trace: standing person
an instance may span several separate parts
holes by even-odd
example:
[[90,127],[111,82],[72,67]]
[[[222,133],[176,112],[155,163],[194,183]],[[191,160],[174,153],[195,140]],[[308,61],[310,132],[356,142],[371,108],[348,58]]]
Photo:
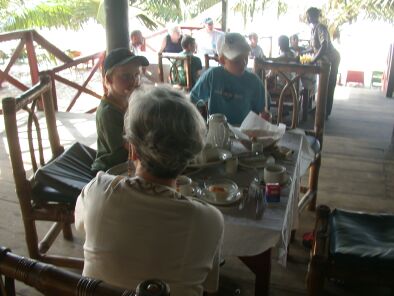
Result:
[[164,38],[161,45],[159,52],[178,53],[180,53],[182,50],[181,42],[182,38],[180,27],[176,25],[174,25],[169,27],[168,32],[168,33]]
[[202,103],[208,105],[208,114],[221,113],[225,115],[229,123],[235,125],[240,125],[250,111],[267,116],[264,111],[265,103],[265,91],[262,83],[258,76],[246,70],[250,48],[244,37],[238,33],[227,33],[218,41],[218,50],[220,66],[211,68],[204,72],[191,91],[191,97],[193,102],[198,106]]
[[258,35],[255,33],[250,33],[248,37],[249,38],[251,50],[250,55],[251,58],[258,58],[265,59],[265,56],[262,49],[258,44]]
[[327,94],[326,115],[326,120],[330,114],[331,114],[337,78],[338,69],[340,61],[340,53],[336,50],[332,44],[328,30],[326,26],[319,22],[321,14],[321,10],[314,7],[310,7],[307,11],[307,19],[309,23],[313,26],[311,33],[311,44],[314,54],[314,56],[311,63],[314,63],[320,60],[329,63],[331,66],[328,84]]
[[213,55],[217,54],[217,44],[220,37],[224,35],[224,33],[218,30],[214,29],[214,23],[212,19],[213,18],[207,17],[203,22],[204,28],[203,28],[196,33],[196,37],[197,49],[198,53],[204,55],[206,54]]
[[83,190],[77,200],[75,212],[75,225],[77,230],[85,233],[83,275],[96,278],[114,285],[134,290],[140,281],[155,278],[160,279],[169,284],[172,296],[203,296],[203,291],[214,293],[218,289],[220,253],[223,237],[224,223],[222,214],[214,207],[202,201],[178,193],[176,189],[176,179],[186,166],[202,149],[204,145],[206,131],[205,122],[191,102],[180,92],[170,87],[159,86],[136,90],[131,96],[128,111],[125,117],[126,138],[131,144],[131,156],[135,169],[135,176],[131,177],[115,176],[100,172]]
[[128,99],[130,95],[140,84],[140,66],[148,66],[149,62],[145,57],[134,55],[128,48],[119,48],[110,52],[105,59],[103,67],[104,73],[104,81],[107,92],[103,97],[96,111],[97,147],[97,153],[91,169],[94,171],[105,171],[113,166],[126,161],[128,155],[127,144],[123,138],[124,127],[123,118],[128,106]]
[[140,30],[135,30],[131,32],[130,37],[130,48],[132,52],[136,55],[138,55],[142,52],[145,51],[145,39],[144,39]]

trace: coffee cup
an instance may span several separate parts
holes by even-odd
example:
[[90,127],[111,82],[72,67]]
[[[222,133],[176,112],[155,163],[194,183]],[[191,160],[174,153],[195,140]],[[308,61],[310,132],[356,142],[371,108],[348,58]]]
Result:
[[194,191],[193,189],[192,180],[192,179],[184,175],[181,175],[177,177],[176,182],[176,188],[177,192],[178,192],[185,196],[192,196]]
[[284,166],[276,164],[272,164],[267,166],[264,168],[264,181],[266,184],[269,183],[277,183],[281,184],[285,181],[286,173],[286,169]]

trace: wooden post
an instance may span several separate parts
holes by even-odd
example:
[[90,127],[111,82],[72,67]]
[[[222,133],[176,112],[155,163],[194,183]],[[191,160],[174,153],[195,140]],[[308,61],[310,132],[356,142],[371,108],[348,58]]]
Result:
[[107,50],[107,52],[117,48],[129,48],[129,42],[128,19],[128,0],[104,0],[105,7],[106,23]]
[[227,25],[228,7],[228,1],[226,0],[222,0],[222,18],[221,27],[223,32],[227,32]]

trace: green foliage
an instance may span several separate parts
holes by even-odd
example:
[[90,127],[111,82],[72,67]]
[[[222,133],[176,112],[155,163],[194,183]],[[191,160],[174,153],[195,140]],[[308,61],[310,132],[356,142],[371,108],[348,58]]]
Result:
[[85,0],[48,0],[33,6],[20,8],[10,11],[12,5],[7,6],[6,13],[2,10],[3,21],[1,29],[4,31],[10,31],[19,29],[40,28],[57,28],[62,27],[68,29],[77,30],[81,28],[84,23],[95,17],[98,9],[99,1]]

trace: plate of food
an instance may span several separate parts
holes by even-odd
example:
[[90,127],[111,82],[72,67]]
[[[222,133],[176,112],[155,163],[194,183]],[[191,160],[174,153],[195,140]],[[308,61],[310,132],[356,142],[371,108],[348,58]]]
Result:
[[191,161],[188,165],[189,168],[201,168],[219,164],[232,157],[232,153],[229,151],[224,149],[218,148],[207,148],[209,149],[204,149],[196,158]]
[[205,182],[205,188],[201,189],[200,198],[209,203],[213,205],[222,206],[231,205],[239,201],[242,196],[238,189],[238,187],[236,183],[228,179],[213,179]]

